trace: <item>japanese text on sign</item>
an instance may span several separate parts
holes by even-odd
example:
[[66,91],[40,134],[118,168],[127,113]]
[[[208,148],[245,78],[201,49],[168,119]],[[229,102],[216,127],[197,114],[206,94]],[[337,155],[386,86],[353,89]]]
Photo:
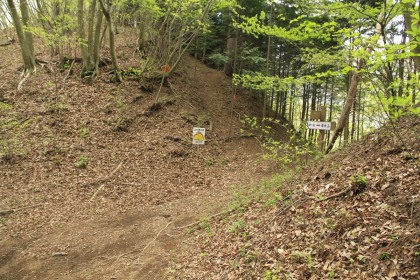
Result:
[[193,144],[203,145],[205,141],[205,128],[200,128],[194,127],[193,130]]
[[309,129],[326,130],[331,130],[331,122],[325,122],[311,121],[307,121],[307,128]]

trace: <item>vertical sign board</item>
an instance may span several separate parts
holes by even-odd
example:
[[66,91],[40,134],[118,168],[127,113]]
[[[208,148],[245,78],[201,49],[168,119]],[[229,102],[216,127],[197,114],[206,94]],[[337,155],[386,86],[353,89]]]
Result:
[[199,145],[203,145],[205,141],[205,128],[200,128],[194,127],[193,130],[193,144]]

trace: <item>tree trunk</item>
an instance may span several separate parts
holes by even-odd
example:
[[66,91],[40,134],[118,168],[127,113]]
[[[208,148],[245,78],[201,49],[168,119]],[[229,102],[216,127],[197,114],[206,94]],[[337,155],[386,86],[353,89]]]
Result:
[[356,94],[359,81],[361,77],[361,73],[360,72],[364,67],[366,63],[365,59],[361,58],[358,63],[357,67],[357,71],[354,72],[352,76],[350,86],[348,92],[347,98],[342,112],[338,121],[336,129],[328,146],[325,153],[329,153],[333,147],[337,139],[341,134],[346,125],[349,115],[355,99]]
[[78,0],[78,10],[77,14],[78,20],[78,30],[79,42],[81,50],[82,56],[82,62],[83,64],[81,74],[82,79],[86,76],[90,76],[91,74],[92,73],[88,73],[87,69],[88,59],[88,54],[87,43],[85,38],[84,11],[84,0]]
[[115,49],[115,37],[114,24],[112,20],[112,13],[113,11],[112,0],[108,1],[107,7],[105,6],[104,1],[105,0],[99,0],[102,10],[103,13],[107,22],[108,29],[109,43],[110,48],[111,58],[113,64],[114,72],[114,81],[120,83],[118,82],[122,82],[122,78],[121,73],[118,62]]
[[34,52],[33,37],[31,31],[27,30],[31,25],[29,21],[30,21],[30,19],[27,0],[20,0],[20,6],[22,17],[22,22],[25,28],[27,29],[25,30],[24,29],[24,34],[26,41],[26,43],[30,52],[30,55],[34,57],[31,58],[35,61]]
[[359,85],[359,89],[357,107],[357,123],[356,140],[359,141],[360,139],[360,120],[362,111],[361,109],[362,93],[362,89],[361,85]]
[[87,60],[87,70],[90,71],[94,71],[95,69],[95,59],[93,54],[94,52],[94,42],[93,44],[94,38],[94,22],[95,14],[96,10],[97,0],[92,0],[91,4],[89,8],[88,32],[88,40],[87,45],[88,43],[87,50],[88,55]]
[[307,89],[306,91],[307,87],[305,83],[303,86],[302,103],[302,108],[301,121],[304,121],[305,119],[306,113],[307,101],[306,103],[307,98],[306,100]]
[[[336,129],[332,137],[331,141],[325,151],[326,155],[330,152],[334,146],[335,142],[342,132],[348,120],[351,109],[355,101],[358,84],[360,80],[361,76],[361,70],[365,67],[366,63],[365,58],[360,58],[358,62],[356,70],[353,74],[348,92],[346,101],[342,112],[338,121]],[[376,26],[376,34],[380,35],[382,34],[381,30],[385,27],[383,21],[384,17],[384,13],[382,12],[378,15],[378,20]],[[373,52],[373,48],[370,44],[366,49],[366,53],[370,54]]]
[[97,11],[97,20],[95,29],[94,40],[93,56],[95,65],[95,74],[98,75],[99,71],[99,69],[98,68],[100,59],[99,52],[101,44],[101,31],[103,15],[102,9],[99,8]]
[[14,0],[7,0],[8,5],[10,12],[15,28],[21,48],[21,52],[24,64],[24,72],[25,74],[34,72],[35,70],[35,58],[33,52],[31,52],[31,48],[28,43],[27,39],[23,30],[23,27],[19,16],[15,5]]

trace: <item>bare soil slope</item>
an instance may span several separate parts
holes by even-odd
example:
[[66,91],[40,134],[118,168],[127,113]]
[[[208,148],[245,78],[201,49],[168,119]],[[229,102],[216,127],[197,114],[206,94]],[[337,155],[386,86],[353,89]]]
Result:
[[[54,64],[40,69],[25,82],[23,91],[17,92],[20,62],[18,45],[14,44],[1,48],[0,73],[2,80],[0,84],[0,149],[0,279],[165,279],[165,271],[185,233],[179,228],[225,208],[230,199],[230,186],[254,182],[270,172],[270,166],[254,161],[260,157],[261,147],[255,139],[238,137],[241,124],[239,116],[256,114],[255,101],[251,96],[242,95],[236,100],[231,114],[231,93],[230,80],[221,73],[196,62],[190,57],[186,57],[182,66],[170,80],[171,86],[163,85],[158,97],[159,84],[141,84],[130,77],[122,84],[118,85],[108,82],[111,76],[106,74],[109,68],[101,68],[102,75],[96,80],[83,82],[73,74],[63,83],[66,72],[58,72]],[[119,45],[120,62],[125,69],[138,63],[131,56],[134,49],[122,41]],[[207,127],[207,141],[205,146],[197,147],[191,144],[193,126]]]

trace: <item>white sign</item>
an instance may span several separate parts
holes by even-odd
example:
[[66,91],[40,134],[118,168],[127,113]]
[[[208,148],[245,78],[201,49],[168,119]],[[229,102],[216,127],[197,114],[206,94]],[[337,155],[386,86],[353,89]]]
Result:
[[307,121],[307,128],[309,129],[326,130],[331,130],[331,122],[327,122],[311,121]]
[[205,141],[205,128],[200,128],[194,127],[193,130],[193,144],[203,145]]

